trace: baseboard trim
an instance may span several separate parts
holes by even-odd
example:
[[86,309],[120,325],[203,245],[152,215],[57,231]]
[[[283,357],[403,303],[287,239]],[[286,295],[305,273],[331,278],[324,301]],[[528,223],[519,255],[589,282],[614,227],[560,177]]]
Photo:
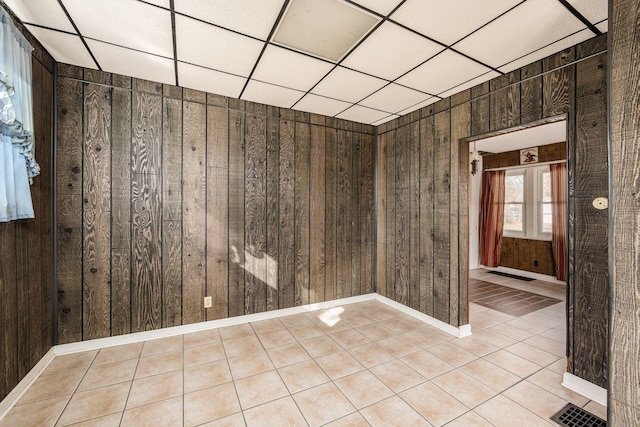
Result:
[[498,271],[530,278],[534,279],[567,286],[565,282],[557,280],[557,278],[553,276],[532,272],[499,266],[497,267],[488,267],[480,264],[479,268],[484,269],[490,271]]
[[577,376],[567,372],[563,376],[562,386],[602,405],[606,407],[607,405],[607,390]]
[[0,422],[7,414],[26,392],[31,385],[37,380],[40,375],[53,359],[55,355],[54,349],[52,347],[29,372],[0,403]]
[[49,364],[55,356],[63,355],[156,339],[229,326],[303,313],[315,310],[332,308],[342,305],[375,300],[385,304],[456,337],[463,337],[471,335],[471,326],[467,324],[459,327],[455,327],[376,293],[372,293],[364,295],[344,298],[336,300],[277,310],[210,321],[203,322],[123,335],[54,346],[45,355],[20,382],[0,403],[0,421],[2,420]]

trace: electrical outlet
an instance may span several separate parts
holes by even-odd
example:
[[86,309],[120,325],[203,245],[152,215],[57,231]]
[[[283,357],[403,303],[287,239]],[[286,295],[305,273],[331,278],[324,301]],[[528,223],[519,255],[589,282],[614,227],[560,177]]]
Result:
[[537,266],[535,267],[539,266],[539,264],[538,260],[534,260],[534,266]]
[[212,307],[212,298],[211,296],[207,296],[205,297],[204,298],[204,308],[208,308]]

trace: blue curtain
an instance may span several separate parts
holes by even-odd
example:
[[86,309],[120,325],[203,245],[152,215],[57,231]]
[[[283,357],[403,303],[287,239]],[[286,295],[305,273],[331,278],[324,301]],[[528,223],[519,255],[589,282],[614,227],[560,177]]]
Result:
[[34,214],[29,186],[33,177],[39,174],[40,169],[33,156],[33,114],[31,76],[31,53],[33,49],[29,43],[15,26],[11,18],[4,9],[0,7],[0,168],[0,223],[16,219],[33,218]]

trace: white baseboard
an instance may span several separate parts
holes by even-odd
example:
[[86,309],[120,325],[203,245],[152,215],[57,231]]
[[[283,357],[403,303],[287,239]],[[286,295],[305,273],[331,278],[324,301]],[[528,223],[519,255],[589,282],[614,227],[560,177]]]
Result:
[[520,276],[548,282],[562,285],[566,285],[566,283],[562,281],[557,280],[557,278],[553,276],[532,272],[499,266],[497,267],[488,267],[480,264],[479,268],[491,271],[498,271],[511,274],[518,275]]
[[52,347],[42,358],[4,399],[0,403],[0,421],[1,421],[26,392],[31,385],[35,382],[44,370],[54,358],[55,354]]
[[562,386],[606,407],[607,405],[607,390],[590,382],[572,374],[567,372],[563,376]]
[[470,325],[455,327],[375,293],[295,307],[198,323],[110,337],[54,346],[0,403],[0,421],[4,418],[11,408],[15,405],[55,356],[69,354],[156,339],[206,330],[241,324],[307,312],[315,310],[336,307],[342,305],[374,300],[379,301],[415,318],[457,337],[463,337],[471,335],[471,329]]

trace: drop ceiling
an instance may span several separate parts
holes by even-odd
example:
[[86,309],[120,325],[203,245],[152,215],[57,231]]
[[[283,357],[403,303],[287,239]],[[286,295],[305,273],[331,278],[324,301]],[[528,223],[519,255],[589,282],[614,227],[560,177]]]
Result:
[[4,0],[57,61],[215,93],[231,97],[377,125],[569,47],[607,31],[607,0],[353,0]]

